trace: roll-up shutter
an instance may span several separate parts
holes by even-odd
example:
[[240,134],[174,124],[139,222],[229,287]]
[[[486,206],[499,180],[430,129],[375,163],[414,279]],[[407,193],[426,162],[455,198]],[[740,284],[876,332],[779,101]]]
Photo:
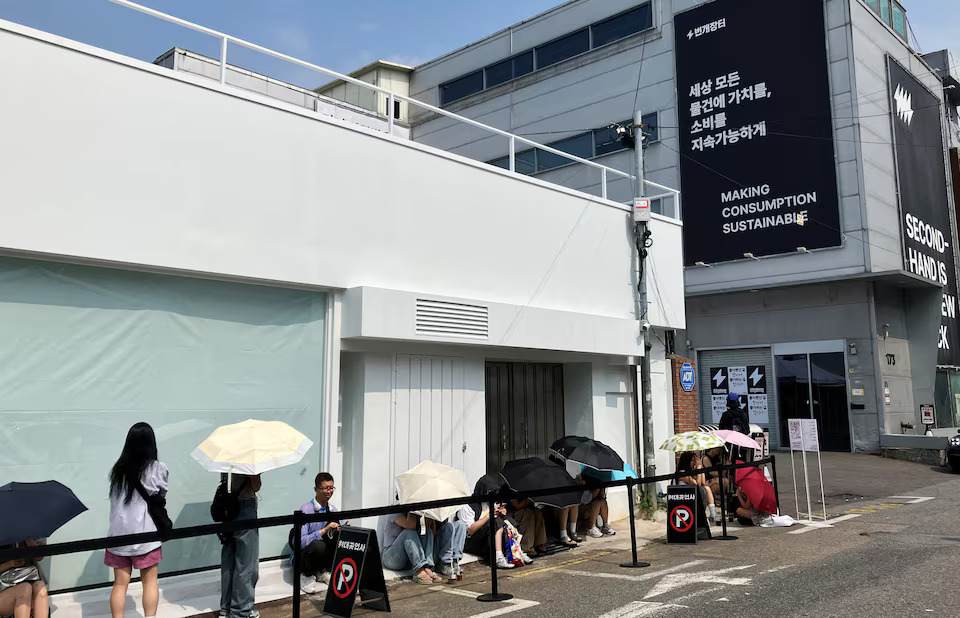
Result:
[[713,423],[712,410],[712,380],[718,368],[745,366],[761,366],[765,368],[769,423],[756,423],[769,431],[771,445],[779,445],[779,410],[775,379],[773,372],[773,361],[770,347],[712,350],[698,352],[698,364],[700,403],[700,424]]

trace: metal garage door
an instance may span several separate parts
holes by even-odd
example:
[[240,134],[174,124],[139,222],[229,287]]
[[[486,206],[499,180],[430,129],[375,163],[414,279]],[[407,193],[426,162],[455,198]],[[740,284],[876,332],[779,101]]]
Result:
[[714,423],[712,412],[712,400],[713,384],[718,369],[732,367],[763,367],[762,375],[765,379],[769,421],[765,423],[755,423],[769,431],[771,446],[779,445],[779,410],[775,387],[776,383],[773,371],[773,361],[770,347],[698,351],[698,358],[700,405],[700,423]]

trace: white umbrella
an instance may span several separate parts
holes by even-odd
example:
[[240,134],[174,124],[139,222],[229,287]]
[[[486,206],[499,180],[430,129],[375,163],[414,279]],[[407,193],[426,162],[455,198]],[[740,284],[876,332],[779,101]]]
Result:
[[313,444],[306,436],[284,422],[278,421],[261,421],[249,419],[238,423],[219,427],[192,452],[192,456],[208,471],[215,472],[255,475],[299,462]]
[[[466,482],[463,472],[452,467],[426,460],[398,476],[396,482],[399,499],[402,503],[423,502],[470,496],[471,491]],[[462,508],[456,505],[416,511],[415,513],[440,522],[444,521],[456,514]]]

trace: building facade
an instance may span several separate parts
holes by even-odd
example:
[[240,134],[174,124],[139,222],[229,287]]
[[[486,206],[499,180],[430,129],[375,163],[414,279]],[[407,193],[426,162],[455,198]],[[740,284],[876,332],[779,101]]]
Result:
[[[902,4],[861,0],[809,0],[793,4],[788,19],[777,4],[758,1],[574,0],[414,69],[410,91],[420,99],[520,134],[547,136],[545,142],[628,171],[634,164],[632,152],[610,142],[608,125],[623,124],[640,109],[647,138],[643,159],[646,177],[681,190],[680,200],[655,201],[658,212],[683,219],[687,328],[676,336],[677,350],[697,359],[700,422],[716,421],[728,393],[738,393],[753,422],[769,429],[773,446],[786,447],[789,418],[816,418],[825,450],[874,451],[884,447],[924,445],[921,406],[935,405],[933,433],[955,432],[958,410],[951,383],[960,352],[956,316],[955,198],[945,153],[955,131],[956,103],[948,59],[918,56],[908,43],[906,13]],[[451,126],[447,120],[426,113],[412,116],[412,139],[502,166],[507,144]],[[516,169],[551,182],[597,191],[597,175],[574,166],[559,166],[547,155],[524,152]],[[636,189],[623,182],[609,196],[626,202]],[[661,249],[655,235],[652,254]]]
[[[11,87],[0,103],[0,115],[30,120],[9,126],[0,159],[5,224],[0,231],[0,325],[5,340],[0,432],[2,478],[20,481],[60,480],[90,508],[55,534],[51,542],[102,537],[108,526],[107,476],[131,424],[147,420],[156,430],[160,457],[170,468],[169,512],[177,527],[209,523],[209,505],[219,478],[202,470],[189,454],[215,427],[249,418],[287,421],[316,443],[300,464],[264,474],[259,516],[287,515],[311,497],[313,476],[322,469],[335,474],[339,508],[383,506],[394,501],[396,475],[426,458],[461,468],[470,484],[511,458],[546,455],[551,442],[567,434],[589,435],[607,443],[635,466],[638,431],[630,370],[643,355],[629,206],[479,162],[311,106],[312,94],[227,65],[211,74],[208,61],[176,49],[155,65],[0,20],[0,50],[25,61],[3,65],[0,75]],[[655,328],[684,328],[680,223],[658,216],[649,224],[666,248],[651,263],[665,283],[642,316]],[[57,556],[49,566],[52,591],[110,583],[101,553]],[[220,544],[214,536],[166,543],[161,573],[217,567]],[[262,558],[284,554],[288,529],[270,528],[260,534]],[[613,517],[627,513],[625,493],[610,492]],[[76,93],[68,107],[55,102],[64,88]]]

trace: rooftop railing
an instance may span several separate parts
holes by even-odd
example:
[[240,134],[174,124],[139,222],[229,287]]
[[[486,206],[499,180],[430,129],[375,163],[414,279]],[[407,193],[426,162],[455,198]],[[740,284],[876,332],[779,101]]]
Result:
[[[568,153],[512,133],[490,126],[398,93],[245,40],[156,10],[127,0],[108,0],[113,3],[145,14],[216,38],[220,39],[219,82],[227,86],[228,47],[231,43],[323,74],[387,96],[387,110],[393,110],[396,100],[507,138],[509,143],[509,172],[516,173],[516,162],[517,144],[532,147],[599,170],[600,174],[601,198],[608,199],[608,183],[611,177],[624,178],[636,183],[634,175]],[[679,196],[678,190],[644,179],[644,184],[661,190],[663,195]],[[392,136],[394,120],[393,113],[387,113],[387,134]]]

